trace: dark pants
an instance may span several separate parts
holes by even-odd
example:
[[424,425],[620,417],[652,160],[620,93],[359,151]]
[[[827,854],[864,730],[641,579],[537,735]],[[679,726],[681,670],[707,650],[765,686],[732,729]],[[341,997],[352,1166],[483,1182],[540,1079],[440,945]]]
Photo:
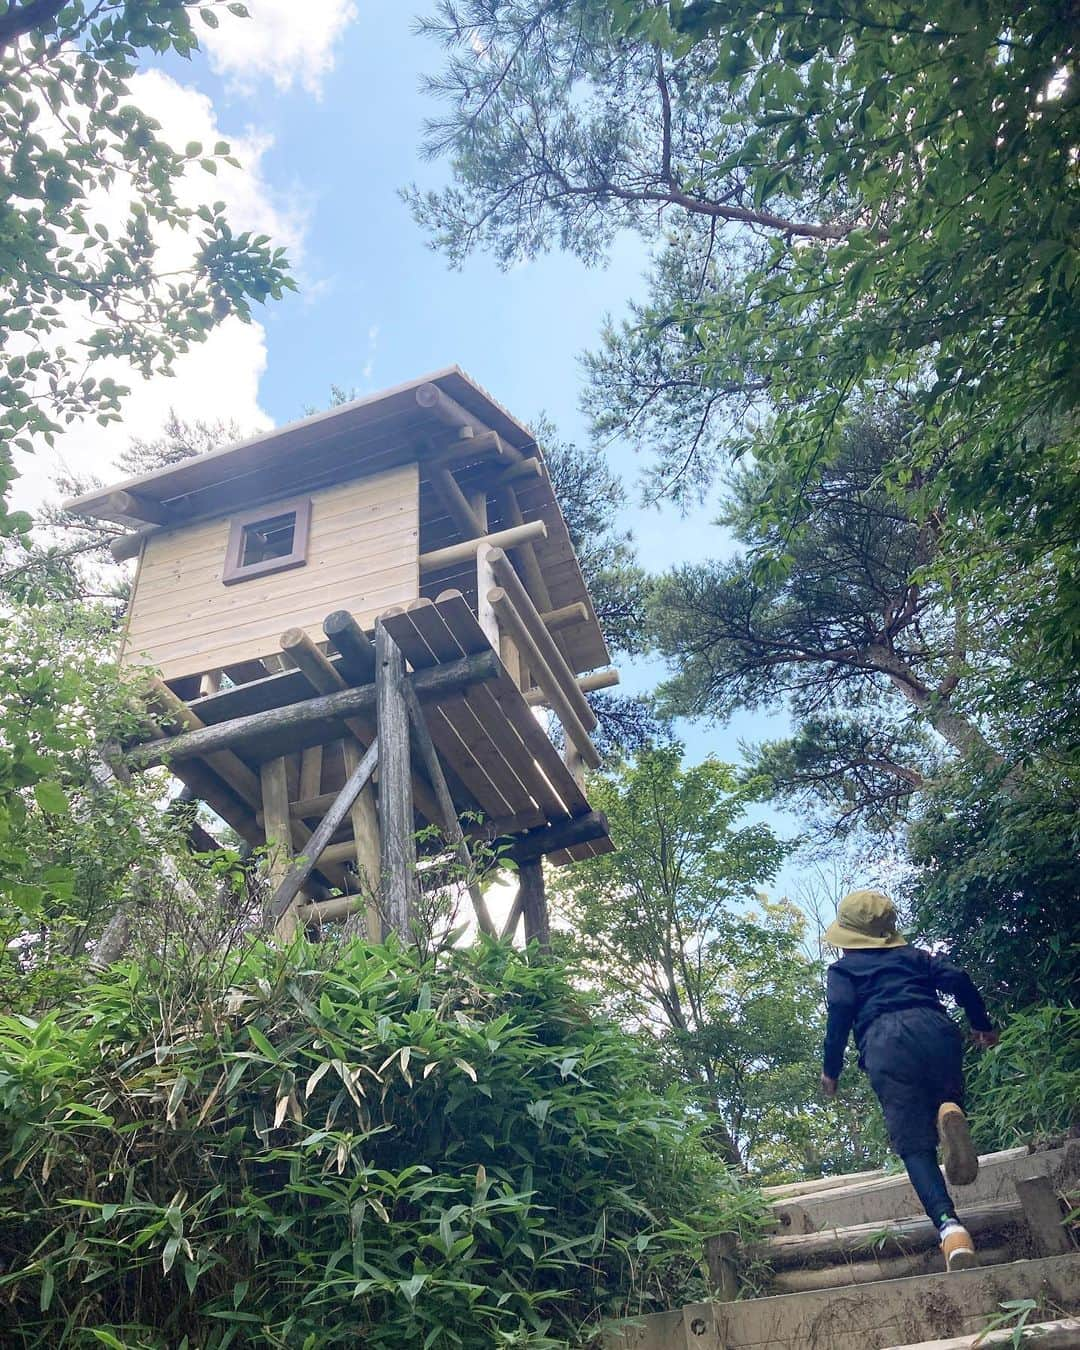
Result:
[[904,1160],[911,1182],[933,1223],[940,1224],[945,1217],[955,1217],[956,1211],[937,1162],[937,1109],[946,1101],[965,1104],[962,1066],[963,1044],[960,1032],[944,1013],[930,1008],[912,1008],[880,1015],[864,1033],[859,1056],[880,1101],[893,1150]]

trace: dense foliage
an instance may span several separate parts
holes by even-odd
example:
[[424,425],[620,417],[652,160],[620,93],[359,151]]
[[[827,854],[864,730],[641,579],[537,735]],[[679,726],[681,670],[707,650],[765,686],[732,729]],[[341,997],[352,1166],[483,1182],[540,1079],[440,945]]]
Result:
[[[757,889],[772,880],[788,849],[766,825],[746,818],[755,798],[754,787],[739,784],[732,768],[709,759],[698,765],[683,764],[681,745],[648,750],[590,785],[590,800],[607,815],[618,849],[552,876],[552,900],[568,931],[565,940],[608,1009],[624,1025],[638,1029],[647,1058],[657,1062],[656,1081],[684,1085],[705,1123],[705,1142],[723,1158],[769,1176],[846,1170],[879,1160],[881,1135],[842,1125],[833,1107],[815,1101],[823,1020],[820,961],[806,956],[804,917],[787,901],[771,902]],[[858,1100],[861,1085],[854,1079],[844,1087]]]
[[1036,1005],[1010,1020],[994,1053],[980,1056],[970,1081],[975,1139],[981,1149],[1004,1148],[1060,1136],[1074,1131],[1080,1120],[1080,1009],[1074,1006]]
[[[231,231],[223,202],[192,202],[180,182],[193,166],[212,176],[230,149],[223,141],[211,147],[192,142],[179,151],[159,138],[160,127],[131,97],[130,82],[145,53],[190,55],[199,47],[193,19],[217,27],[220,13],[245,17],[244,5],[213,0],[105,0],[12,0],[0,14],[0,445],[0,534],[26,528],[24,516],[5,523],[4,505],[11,474],[11,445],[30,450],[81,416],[94,415],[104,423],[117,418],[125,388],[94,364],[115,357],[142,376],[169,370],[174,359],[230,315],[247,320],[253,303],[280,296],[291,286],[283,255],[266,237]],[[188,255],[178,242],[190,236]]]
[[[557,244],[593,263],[621,228],[638,230],[657,247],[651,294],[593,360],[594,411],[603,427],[623,429],[650,452],[663,486],[678,493],[708,480],[719,447],[743,447],[750,433],[758,456],[808,481],[834,456],[845,413],[886,389],[904,398],[920,431],[896,470],[939,470],[926,507],[955,503],[983,512],[993,537],[1007,541],[1018,515],[1031,518],[1044,548],[1066,540],[1078,489],[1071,416],[1076,404],[1078,114],[1075,16],[1068,6],[946,3],[925,14],[888,0],[788,8],[754,0],[738,2],[444,0],[424,27],[449,53],[431,86],[446,110],[429,124],[426,149],[451,161],[452,184],[410,197],[419,219],[455,263],[475,249],[489,249],[506,266]],[[748,411],[774,414],[764,437]]]
[[707,1158],[680,1103],[649,1091],[639,1048],[613,1025],[597,1019],[558,969],[493,945],[449,954],[436,966],[402,950],[352,943],[334,948],[252,949],[243,957],[116,967],[68,1009],[0,1022],[0,1229],[6,1264],[0,1287],[5,1345],[248,1346],[566,1346],[596,1333],[603,1318],[675,1302],[697,1290],[701,1233],[753,1227],[756,1201]]
[[993,1003],[1010,1012],[1044,1002],[1080,1002],[1080,787],[1077,777],[1048,759],[1031,766],[1021,782],[1011,786],[1002,776],[956,768],[926,797],[909,830],[909,852],[912,868],[906,888],[914,926],[929,943],[942,944],[977,977]]

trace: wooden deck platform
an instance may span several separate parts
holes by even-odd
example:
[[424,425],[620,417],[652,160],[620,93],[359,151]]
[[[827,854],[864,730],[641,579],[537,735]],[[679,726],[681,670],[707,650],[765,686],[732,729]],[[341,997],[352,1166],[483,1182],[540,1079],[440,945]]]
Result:
[[[465,597],[455,590],[379,616],[413,672],[429,672],[484,652],[494,659],[496,675],[423,704],[424,717],[444,767],[456,811],[478,816],[489,836],[515,836],[591,816],[590,804],[533,710],[493,651]],[[318,792],[310,792],[311,772],[303,770],[310,790],[290,792],[301,836],[311,815],[295,808],[306,798],[327,798],[345,779],[339,741],[348,737],[357,719],[340,717],[302,731],[284,731],[263,743],[243,741],[234,748],[195,758],[175,759],[170,767],[251,845],[263,843],[257,778],[260,761],[275,755],[294,754],[299,781],[302,748],[322,745]],[[291,669],[188,701],[189,726],[213,726],[303,702],[319,693],[300,669]],[[547,856],[559,865],[607,853],[614,847],[605,831]],[[331,648],[327,657],[347,689],[363,687],[348,679],[348,662]],[[418,824],[427,822],[418,806]],[[418,770],[421,789],[427,784]]]

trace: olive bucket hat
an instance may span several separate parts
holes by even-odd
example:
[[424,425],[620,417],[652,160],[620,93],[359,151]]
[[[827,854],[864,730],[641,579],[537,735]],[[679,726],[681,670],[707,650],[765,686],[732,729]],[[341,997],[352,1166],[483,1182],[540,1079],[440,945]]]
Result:
[[839,903],[836,919],[825,932],[823,939],[825,944],[838,948],[862,949],[869,948],[889,948],[906,945],[906,939],[896,932],[896,912],[892,900],[880,890],[861,889],[848,893]]

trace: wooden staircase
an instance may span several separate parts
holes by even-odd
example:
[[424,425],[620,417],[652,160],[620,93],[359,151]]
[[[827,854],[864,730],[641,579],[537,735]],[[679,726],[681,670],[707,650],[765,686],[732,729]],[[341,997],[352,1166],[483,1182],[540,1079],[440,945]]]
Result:
[[[706,1255],[717,1299],[629,1322],[608,1338],[609,1350],[916,1350],[958,1350],[972,1345],[1007,1301],[1035,1299],[1040,1311],[1029,1316],[1023,1339],[1015,1343],[1012,1331],[978,1340],[979,1347],[1030,1343],[1044,1350],[1080,1346],[1080,1264],[1080,1251],[1062,1217],[1080,1202],[1080,1140],[1055,1148],[1015,1149],[981,1158],[977,1182],[956,1192],[960,1217],[974,1235],[980,1263],[970,1271],[944,1273],[935,1230],[926,1218],[905,1176],[877,1172],[770,1189],[776,1231],[747,1252],[734,1253],[723,1237],[710,1240]],[[740,1297],[735,1270],[749,1259],[764,1272],[757,1297]]]

